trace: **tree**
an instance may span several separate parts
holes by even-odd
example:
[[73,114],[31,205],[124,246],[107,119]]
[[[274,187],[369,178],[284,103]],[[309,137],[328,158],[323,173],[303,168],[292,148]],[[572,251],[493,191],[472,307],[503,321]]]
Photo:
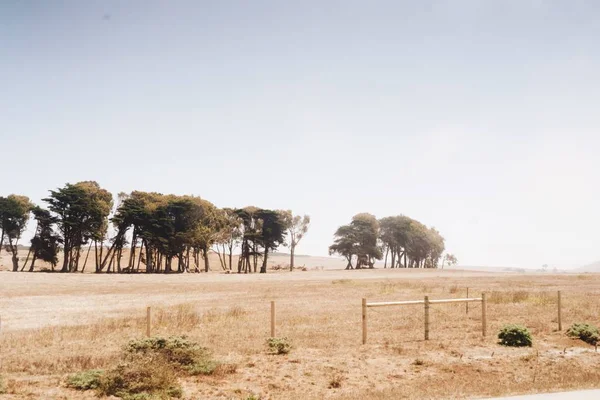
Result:
[[286,230],[285,221],[281,218],[280,213],[272,210],[261,209],[256,213],[256,217],[262,221],[260,233],[257,237],[257,241],[263,249],[263,262],[259,273],[267,273],[267,264],[269,251],[275,251],[280,245],[285,243]]
[[374,215],[367,213],[360,213],[353,217],[351,224],[355,231],[355,237],[357,241],[356,251],[357,259],[357,263],[356,268],[362,268],[366,266],[370,268],[374,268],[375,260],[382,259],[383,257],[381,249],[378,245],[379,231],[379,223]]
[[258,259],[261,255],[258,248],[259,246],[259,238],[262,228],[262,222],[257,216],[259,209],[253,206],[249,206],[242,209],[237,209],[234,211],[241,222],[241,253],[238,262],[238,273],[252,273],[252,265],[254,268],[254,272],[257,272],[257,263]]
[[448,266],[452,266],[456,265],[458,261],[456,257],[452,254],[450,253],[446,253],[442,261],[442,270],[444,266],[444,263],[447,263]]
[[54,231],[53,226],[57,223],[57,218],[52,216],[50,212],[39,207],[35,207],[32,211],[34,217],[37,222],[37,226],[34,237],[31,240],[31,251],[33,255],[30,267],[29,272],[33,271],[35,267],[35,263],[37,259],[50,263],[53,271],[58,261],[58,254],[62,240],[60,236]]
[[242,236],[242,230],[241,226],[242,222],[233,209],[227,208],[218,211],[221,215],[222,227],[217,236],[214,246],[223,270],[232,270],[233,252],[234,248],[239,244]]
[[380,219],[380,240],[386,248],[391,254],[391,261],[390,268],[402,267],[402,258],[404,258],[404,267],[407,267],[407,249],[410,236],[410,228],[412,219],[402,215],[397,216],[387,217]]
[[48,209],[57,217],[57,225],[62,237],[64,254],[61,272],[77,272],[81,251],[81,247],[91,240],[102,242],[106,234],[107,220],[113,205],[112,194],[99,186],[95,181],[85,181],[74,184],[66,184],[65,187],[50,191],[50,197],[43,199],[48,205]]
[[294,265],[295,248],[306,234],[310,224],[310,216],[306,215],[302,216],[298,215],[294,216],[291,210],[287,210],[279,212],[282,218],[290,239],[288,245],[290,249],[290,271],[293,271]]
[[336,231],[334,235],[334,242],[329,248],[329,254],[332,255],[337,253],[347,259],[347,264],[346,269],[353,269],[352,260],[353,256],[355,252],[356,243],[355,232],[354,228],[350,225],[344,225],[339,227]]
[[345,257],[348,262],[346,269],[352,269],[352,259],[355,254],[357,261],[355,268],[359,269],[365,267],[374,268],[375,260],[383,258],[381,248],[378,244],[379,232],[379,223],[373,215],[366,213],[362,213],[354,216],[350,224],[339,227],[335,234],[334,242],[329,248],[330,255],[336,253]]
[[8,242],[6,250],[10,252],[12,256],[13,271],[18,271],[18,243],[23,232],[26,228],[30,213],[33,206],[28,197],[13,194],[6,197],[0,197],[0,223],[1,227],[0,252],[5,235]]

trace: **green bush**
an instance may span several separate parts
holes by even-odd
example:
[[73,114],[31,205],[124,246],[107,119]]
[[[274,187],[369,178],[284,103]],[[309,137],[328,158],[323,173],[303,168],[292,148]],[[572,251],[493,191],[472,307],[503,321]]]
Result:
[[99,370],[89,370],[76,373],[68,377],[66,383],[67,387],[79,390],[88,390],[95,389],[99,388],[100,384],[100,380],[104,372],[105,371]]
[[500,344],[505,346],[516,347],[532,346],[532,342],[533,342],[531,334],[527,328],[523,326],[514,324],[510,324],[504,326],[500,331],[498,335],[499,343]]
[[211,359],[210,352],[205,348],[200,346],[196,343],[189,340],[184,336],[175,336],[167,338],[157,337],[130,341],[125,350],[127,360],[134,360],[139,357],[158,357],[162,359],[173,367],[187,372],[192,375],[208,375],[212,374],[219,364]]
[[184,337],[176,337],[167,338],[157,337],[130,341],[124,348],[120,363],[116,367],[103,371],[94,370],[81,372],[70,376],[67,380],[67,386],[72,388],[81,390],[96,389],[99,395],[110,396],[116,396],[126,400],[161,400],[181,397],[183,393],[177,378],[183,374],[192,375],[212,375],[218,368],[220,373],[235,373],[235,366],[218,363],[212,359],[209,351]]
[[600,340],[600,333],[597,326],[584,323],[574,323],[566,332],[567,336],[574,338],[578,338],[587,343],[592,345],[596,345]]
[[178,383],[176,371],[163,359],[152,357],[144,357],[133,361],[121,363],[116,367],[106,372],[101,378],[98,392],[100,395],[109,396],[113,395],[121,398],[125,400],[157,400],[170,399],[174,397],[178,398],[182,396],[182,390]]
[[271,338],[267,339],[267,346],[271,354],[275,354],[279,355],[284,354],[288,354],[291,350],[291,342],[285,337],[280,338]]

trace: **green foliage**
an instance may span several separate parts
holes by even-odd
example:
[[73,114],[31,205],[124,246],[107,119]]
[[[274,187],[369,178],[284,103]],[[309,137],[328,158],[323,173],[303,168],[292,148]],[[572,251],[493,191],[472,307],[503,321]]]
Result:
[[69,376],[66,386],[80,390],[96,389],[99,395],[108,396],[116,396],[126,400],[157,400],[178,398],[183,395],[182,390],[178,382],[178,376],[183,374],[192,375],[212,375],[218,367],[221,373],[235,373],[235,366],[223,366],[210,358],[209,351],[184,337],[175,336],[166,338],[158,337],[135,340],[130,341],[124,348],[120,363],[104,372],[96,370],[86,371]]
[[77,270],[76,262],[82,246],[87,244],[89,240],[96,240],[101,241],[106,237],[107,223],[107,218],[113,206],[112,194],[99,186],[95,181],[85,181],[74,184],[66,184],[65,187],[50,191],[50,196],[42,200],[48,204],[48,208],[56,219],[56,224],[60,233],[64,247],[63,272],[73,272]]
[[441,256],[445,249],[444,239],[436,229],[432,228],[428,228],[420,222],[403,215],[387,217],[380,219],[380,239],[386,249],[391,253],[392,263],[392,267],[401,267],[402,256],[405,256],[406,267],[418,267],[437,268]]
[[519,347],[532,346],[533,341],[531,334],[527,328],[523,326],[515,324],[510,324],[504,326],[500,331],[498,335],[499,344],[506,346],[513,347]]
[[202,360],[194,363],[185,368],[190,375],[212,375],[220,364],[213,360]]
[[101,386],[101,378],[104,373],[104,370],[87,370],[70,375],[67,379],[66,384],[67,387],[82,391],[86,390],[97,389]]
[[106,396],[116,396],[126,400],[156,400],[169,399],[175,397],[181,397],[182,391],[177,381],[177,372],[164,359],[149,357],[140,357],[136,359],[122,363],[116,367],[108,371],[102,376],[99,387],[98,394]]
[[189,340],[184,336],[173,336],[168,338],[156,337],[130,341],[126,347],[126,359],[132,360],[141,357],[145,357],[160,358],[173,367],[177,369],[183,370],[193,375],[201,374],[206,375],[211,375],[219,364],[212,360],[208,350]]
[[13,194],[6,197],[0,197],[0,253],[2,249],[1,245],[6,236],[7,242],[6,250],[12,252],[13,271],[18,271],[18,242],[23,232],[26,228],[30,213],[33,206],[28,197]]
[[[36,221],[37,227],[34,237],[31,240],[31,249],[35,258],[50,263],[54,268],[58,262],[58,253],[62,239],[54,230],[54,225],[57,221],[57,218],[53,217],[50,212],[39,207],[35,207],[32,212]],[[31,270],[33,267],[33,262],[32,264]]]
[[587,343],[592,345],[596,345],[600,339],[600,332],[596,326],[585,323],[574,323],[566,332],[567,336],[574,338],[578,338]]
[[267,346],[271,354],[275,354],[279,355],[284,354],[288,354],[291,350],[291,342],[285,337],[280,338],[271,338],[267,339]]
[[329,248],[329,254],[337,253],[345,257],[348,261],[347,269],[352,268],[352,257],[356,254],[357,262],[356,268],[368,267],[373,268],[375,260],[382,258],[381,248],[378,244],[379,230],[379,223],[373,215],[366,213],[362,213],[354,216],[350,224],[342,226],[336,231],[334,242]]

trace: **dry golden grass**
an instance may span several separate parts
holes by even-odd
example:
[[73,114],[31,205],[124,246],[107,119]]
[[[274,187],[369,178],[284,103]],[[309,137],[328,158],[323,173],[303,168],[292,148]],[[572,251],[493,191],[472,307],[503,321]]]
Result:
[[[0,301],[2,319],[9,322],[0,337],[2,370],[8,393],[1,399],[92,399],[95,394],[67,389],[63,383],[68,374],[88,369],[107,369],[117,361],[122,345],[145,334],[145,305],[153,305],[153,333],[157,335],[184,335],[210,349],[223,365],[213,376],[180,377],[185,399],[248,399],[250,395],[263,399],[331,399],[462,398],[578,388],[600,387],[600,372],[596,367],[600,357],[591,345],[565,338],[564,333],[556,332],[556,290],[563,290],[563,329],[575,322],[597,323],[600,309],[600,277],[596,275],[503,275],[379,270],[299,273],[225,277],[210,281],[211,275],[133,277],[123,280],[121,276],[78,276],[27,274],[2,274],[0,287],[8,296]],[[471,297],[488,292],[488,338],[481,339],[480,306],[473,302],[467,315],[464,304],[436,304],[431,307],[431,341],[423,341],[423,306],[410,306],[368,309],[369,344],[361,345],[361,297],[374,301],[465,297],[467,286]],[[534,337],[534,348],[504,348],[497,345],[496,333],[506,322],[527,325]],[[288,355],[269,355],[265,343],[269,333],[269,301],[277,301],[277,336],[287,336],[294,346]],[[42,325],[52,324],[52,313],[60,313],[62,325],[31,328],[30,319],[20,319],[19,313],[31,314]],[[36,307],[36,301],[48,302],[51,306]],[[106,306],[95,316],[97,303]]]

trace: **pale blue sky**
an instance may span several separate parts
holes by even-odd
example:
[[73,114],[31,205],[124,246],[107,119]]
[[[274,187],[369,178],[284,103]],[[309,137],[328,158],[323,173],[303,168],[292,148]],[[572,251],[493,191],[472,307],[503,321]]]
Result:
[[4,169],[0,194],[22,193],[39,202],[49,189],[80,180],[95,180],[112,192],[141,190],[200,195],[219,206],[285,208],[312,215],[313,225],[297,252],[324,256],[335,229],[359,212],[370,212],[379,217],[403,213],[439,229],[462,264],[537,267],[545,263],[567,268],[600,259],[600,79],[600,1],[397,1],[46,1],[4,0],[0,4],[0,146]]

